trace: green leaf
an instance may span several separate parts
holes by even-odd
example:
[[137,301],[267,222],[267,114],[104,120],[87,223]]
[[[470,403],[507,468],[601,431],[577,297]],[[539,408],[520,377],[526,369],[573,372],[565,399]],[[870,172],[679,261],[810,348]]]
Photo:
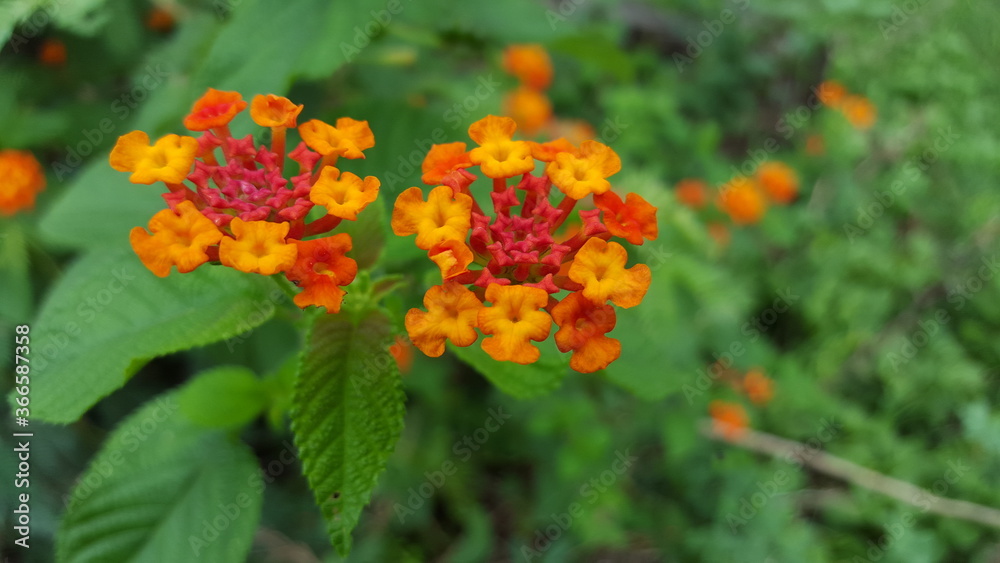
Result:
[[161,279],[150,273],[129,249],[88,253],[70,268],[50,294],[32,328],[32,396],[32,416],[48,422],[67,423],[77,419],[100,399],[123,385],[135,372],[152,358],[232,337],[263,323],[275,309],[257,306],[271,300],[276,289],[271,280],[226,268],[207,265],[187,274],[176,273]]
[[268,404],[267,386],[248,369],[242,367],[226,366],[206,372],[189,382],[179,393],[180,410],[190,420],[203,427],[238,428],[253,420]]
[[351,547],[351,534],[402,431],[405,399],[397,366],[388,351],[391,335],[389,320],[380,312],[375,311],[354,325],[343,315],[321,315],[313,326],[302,361],[293,398],[292,427],[305,474],[327,524],[327,529],[332,542],[341,555],[346,555]]
[[523,399],[535,397],[548,393],[559,387],[568,370],[569,355],[560,354],[551,336],[545,341],[535,344],[541,351],[541,357],[534,363],[522,365],[511,362],[501,362],[495,360],[482,350],[478,342],[467,347],[448,346],[459,359],[473,368],[489,380],[502,391],[517,398]]
[[263,485],[256,459],[250,449],[219,431],[202,429],[177,414],[180,405],[174,392],[153,400],[123,422],[111,435],[75,486],[57,537],[57,561],[61,563],[105,561],[153,562],[160,563],[206,561],[224,563],[245,561],[260,517]]

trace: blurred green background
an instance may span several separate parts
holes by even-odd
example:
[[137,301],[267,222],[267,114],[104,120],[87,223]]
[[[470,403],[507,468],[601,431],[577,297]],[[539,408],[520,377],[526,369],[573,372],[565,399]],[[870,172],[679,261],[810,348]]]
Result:
[[[150,2],[9,0],[0,6],[0,148],[31,149],[45,167],[49,183],[35,210],[1,222],[2,337],[33,319],[76,257],[127,250],[127,233],[163,206],[158,190],[132,185],[106,161],[117,136],[139,128],[153,136],[182,132],[181,119],[205,88],[285,95],[306,106],[302,119],[347,116],[370,121],[377,147],[349,170],[381,178],[380,222],[367,235],[373,248],[386,241],[375,271],[406,274],[408,285],[388,299],[399,323],[438,273],[411,241],[390,236],[387,217],[397,193],[419,183],[419,159],[439,129],[447,141],[465,141],[468,124],[500,109],[503,95],[517,83],[500,68],[502,49],[513,43],[541,43],[552,56],[556,78],[549,92],[557,117],[587,120],[624,161],[615,188],[639,193],[659,207],[660,238],[632,251],[653,269],[653,284],[641,306],[618,313],[623,356],[604,373],[567,376],[552,394],[529,400],[512,399],[450,354],[434,360],[418,355],[404,381],[407,398],[406,430],[357,529],[350,561],[481,561],[1000,562],[1000,530],[936,514],[933,506],[900,502],[792,463],[712,440],[697,430],[714,398],[745,403],[754,429],[805,443],[949,498],[998,507],[1000,486],[1000,284],[995,276],[1000,253],[1000,66],[1000,7],[969,0],[676,1],[528,0],[488,3],[406,0],[379,2],[224,0],[163,3],[176,20],[168,30],[149,27]],[[245,337],[155,359],[127,384],[70,426],[34,426],[31,550],[12,546],[13,488],[3,487],[4,561],[51,561],[65,496],[117,424],[143,404],[214,365],[244,365],[262,377],[278,372],[301,346],[288,318],[280,314]],[[291,434],[258,420],[241,431],[269,481],[249,561],[337,561],[297,462],[281,463]],[[681,206],[672,194],[675,182],[693,176],[717,187],[762,152],[795,168],[801,180],[799,200],[770,210],[758,225],[731,229],[731,243],[717,244],[706,224],[722,217]],[[706,367],[729,352],[738,371],[760,368],[776,382],[773,401],[756,407],[720,380],[698,388]],[[875,126],[863,131],[815,100],[814,89],[829,78],[870,99],[879,112]],[[51,39],[66,47],[64,64],[44,64],[39,55]],[[5,434],[0,466],[6,483],[16,463]],[[823,151],[806,151],[808,138],[822,139]],[[0,362],[10,366],[12,347],[4,345]],[[243,118],[233,133],[254,131]]]

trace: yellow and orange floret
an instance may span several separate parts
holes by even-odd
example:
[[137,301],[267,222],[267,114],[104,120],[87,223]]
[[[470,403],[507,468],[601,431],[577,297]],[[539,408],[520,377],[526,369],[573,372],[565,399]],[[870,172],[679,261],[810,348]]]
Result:
[[[341,117],[334,126],[315,119],[296,125],[303,107],[276,95],[257,95],[249,106],[252,121],[271,130],[271,146],[256,145],[252,135],[236,139],[229,131],[229,123],[248,106],[239,93],[209,89],[193,106],[183,123],[191,131],[202,132],[199,137],[167,135],[152,143],[143,131],[134,131],[119,138],[109,158],[113,169],[131,173],[130,182],[141,184],[165,183],[169,191],[163,195],[168,207],[154,215],[146,229],[136,226],[130,233],[131,246],[147,268],[159,277],[166,277],[174,267],[184,274],[209,261],[245,272],[266,275],[281,274],[303,290],[294,297],[295,305],[325,307],[328,313],[339,312],[346,287],[357,276],[357,263],[346,255],[353,246],[349,234],[330,234],[342,220],[352,220],[378,196],[379,182],[375,177],[361,178],[336,167],[338,158],[364,158],[363,152],[376,144],[367,122]],[[301,142],[286,155],[287,129],[297,129]],[[298,165],[297,174],[285,178],[286,157]],[[307,223],[307,216],[314,207],[325,208],[325,214]]]
[[[615,236],[636,245],[657,238],[656,209],[637,194],[630,193],[623,199],[613,192],[608,178],[621,170],[621,161],[611,148],[589,139],[577,147],[563,138],[546,144],[513,139],[516,127],[512,118],[491,115],[471,125],[468,136],[478,145],[467,151],[465,143],[452,143],[432,146],[423,164],[424,182],[434,187],[427,192],[414,186],[397,196],[392,217],[392,229],[398,236],[416,235],[416,243],[440,269],[442,284],[430,287],[423,299],[424,309],[410,309],[404,321],[413,344],[428,356],[441,356],[448,341],[459,347],[471,346],[483,334],[482,348],[496,360],[528,364],[540,358],[540,350],[532,343],[546,340],[553,332],[556,345],[563,352],[572,352],[570,367],[581,373],[603,369],[620,356],[621,342],[605,335],[616,326],[615,305],[626,308],[640,304],[651,282],[651,270],[641,263],[626,268],[628,257],[625,247],[610,239]],[[483,211],[470,189],[477,176],[470,171],[475,167],[492,182],[492,214]],[[591,199],[596,208],[577,211],[582,226],[568,239],[557,241],[556,231],[569,218],[578,202]],[[533,173],[540,162],[545,170],[539,177]]]

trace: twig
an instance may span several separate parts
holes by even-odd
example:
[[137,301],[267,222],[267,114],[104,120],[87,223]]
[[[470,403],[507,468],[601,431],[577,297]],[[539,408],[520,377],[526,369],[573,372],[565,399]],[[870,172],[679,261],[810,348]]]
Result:
[[793,456],[811,469],[893,498],[939,515],[971,521],[1000,529],[1000,510],[969,502],[941,497],[910,483],[896,479],[825,452],[812,450],[808,456],[795,456],[795,452],[802,452],[806,445],[748,428],[737,438],[724,438],[713,430],[711,422],[703,421],[699,430],[705,436],[756,452],[764,453],[780,459],[788,459]]

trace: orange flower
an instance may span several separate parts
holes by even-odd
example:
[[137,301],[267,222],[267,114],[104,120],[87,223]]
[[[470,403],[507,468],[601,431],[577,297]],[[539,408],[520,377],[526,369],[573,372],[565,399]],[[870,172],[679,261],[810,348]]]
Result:
[[165,209],[158,212],[153,216],[148,225],[152,235],[141,227],[134,227],[130,233],[131,246],[146,267],[157,276],[166,277],[170,272],[172,266],[177,266],[178,272],[187,273],[208,261],[207,248],[217,243],[223,238],[223,234],[213,222],[202,214],[191,201],[182,201],[173,210]]
[[352,283],[357,273],[357,263],[345,254],[352,249],[352,240],[349,234],[340,233],[332,236],[304,241],[293,241],[297,251],[294,263],[284,275],[291,281],[304,289],[294,297],[294,303],[302,309],[310,305],[325,307],[328,313],[336,313],[340,311],[343,298],[346,293],[341,287]]
[[542,46],[535,44],[523,44],[521,45],[511,45],[506,48],[503,55],[503,66],[506,71],[517,78],[524,85],[537,90],[547,89],[552,80],[553,70],[550,58]]
[[584,286],[582,292],[583,296],[595,303],[603,304],[609,299],[618,306],[629,308],[639,304],[643,298],[651,282],[651,271],[647,265],[637,264],[626,270],[627,253],[624,247],[617,243],[605,241],[599,238],[591,238],[582,247],[573,261],[568,273],[570,279]]
[[413,353],[413,345],[407,338],[401,335],[397,335],[393,344],[389,346],[388,350],[396,362],[401,373],[407,373],[411,370],[414,358]]
[[352,221],[356,220],[358,213],[377,198],[380,184],[379,180],[371,175],[363,180],[358,176],[350,172],[341,173],[338,169],[332,166],[323,167],[320,177],[314,185],[309,196],[312,202],[325,207],[330,215]]
[[471,125],[468,132],[470,137],[480,146],[471,150],[469,156],[473,164],[479,165],[482,173],[491,178],[508,178],[532,171],[535,166],[531,153],[531,148],[526,141],[515,141],[511,139],[517,127],[512,118],[489,115]]
[[423,304],[427,312],[417,309],[410,309],[405,318],[405,325],[414,345],[429,357],[439,357],[444,353],[446,339],[454,344],[461,347],[469,346],[479,338],[476,330],[478,314],[484,306],[474,293],[462,285],[452,282],[446,282],[442,285],[433,286],[425,293]]
[[247,104],[238,92],[216,90],[209,87],[205,94],[194,103],[190,112],[183,122],[185,127],[192,131],[205,131],[215,128],[227,126],[235,116],[246,108]]
[[863,130],[869,129],[874,123],[876,119],[876,109],[870,100],[862,96],[851,95],[844,100],[841,109],[849,121],[856,129]]
[[109,157],[110,164],[116,171],[131,172],[130,182],[138,184],[150,184],[160,181],[170,184],[179,184],[186,178],[194,161],[198,147],[198,141],[191,137],[172,134],[164,136],[151,146],[149,136],[144,131],[135,131],[119,137]]
[[175,18],[171,12],[159,6],[155,6],[147,15],[145,23],[146,27],[157,32],[164,33],[172,30],[175,24]]
[[611,184],[605,179],[621,170],[621,161],[617,154],[610,148],[600,142],[588,140],[583,142],[578,153],[574,154],[565,152],[557,154],[555,161],[548,164],[546,171],[553,183],[566,195],[577,200],[581,199],[592,193],[601,194],[611,189]]
[[553,162],[558,154],[563,152],[572,153],[576,153],[577,149],[572,143],[565,138],[561,137],[552,141],[541,143],[532,141],[528,141],[533,158],[547,163]]
[[342,156],[351,159],[365,158],[363,151],[375,145],[374,136],[367,121],[359,121],[346,117],[342,117],[337,120],[335,127],[316,119],[311,120],[299,126],[299,132],[302,139],[309,148],[325,156],[330,155]]
[[547,339],[551,328],[552,320],[548,313],[539,310],[548,303],[548,293],[541,288],[511,285],[490,284],[486,290],[486,300],[493,304],[482,309],[478,312],[478,324],[484,334],[489,335],[483,342],[482,347],[493,359],[500,361],[511,361],[521,364],[533,363],[540,358],[540,350],[529,342]]
[[423,202],[423,195],[420,188],[412,187],[404,191],[398,196],[393,209],[391,224],[394,233],[399,236],[417,234],[416,244],[420,249],[429,250],[434,246],[446,240],[464,241],[470,228],[473,201],[471,197],[461,193],[455,194],[451,187],[439,186],[429,192],[427,201]]
[[634,245],[642,245],[645,239],[654,240],[658,237],[658,226],[656,220],[656,208],[648,203],[644,198],[634,193],[627,194],[625,202],[614,192],[609,191],[595,196],[594,201],[596,207],[604,211],[604,219],[607,229],[612,235],[624,238]]
[[472,251],[465,243],[460,240],[451,239],[442,241],[431,248],[428,253],[430,259],[437,264],[440,269],[443,280],[448,280],[468,271],[468,267],[473,261],[474,257]]
[[221,263],[247,273],[258,273],[264,275],[271,275],[288,269],[295,264],[297,255],[297,244],[285,242],[290,226],[288,222],[276,223],[265,221],[244,221],[237,217],[232,219],[230,226],[235,238],[226,237],[221,240],[219,254]]
[[552,309],[552,317],[559,328],[554,337],[560,352],[573,351],[570,363],[570,368],[582,373],[589,373],[605,368],[620,356],[621,344],[619,340],[604,335],[615,327],[616,319],[614,308],[609,305],[595,305],[577,291],[568,295]]
[[67,58],[67,50],[65,44],[57,39],[49,38],[44,40],[38,52],[38,59],[44,65],[53,67],[57,67],[65,65]]
[[839,107],[847,94],[846,88],[839,82],[832,80],[827,80],[820,84],[816,92],[819,101],[825,105],[835,108]]
[[438,144],[432,145],[422,164],[422,181],[429,185],[440,185],[444,177],[455,170],[472,166],[472,162],[466,150],[466,144],[462,142],[452,142],[454,143]]
[[735,224],[742,225],[756,223],[764,216],[766,205],[763,197],[751,181],[744,177],[736,177],[725,184],[722,188],[716,202],[719,208],[728,214]]
[[696,179],[683,179],[676,184],[675,189],[675,194],[678,201],[685,206],[695,209],[701,209],[705,207],[708,201],[708,187],[702,180]]
[[725,439],[732,441],[741,438],[745,433],[748,426],[748,417],[743,407],[739,404],[718,400],[713,400],[709,406],[709,412],[713,422],[713,431]]
[[761,370],[756,369],[748,372],[744,378],[742,383],[744,391],[753,403],[760,405],[769,402],[773,396],[773,380],[765,376]]
[[783,204],[791,202],[797,196],[799,183],[795,171],[782,162],[765,162],[757,169],[756,176],[758,183],[764,190],[771,200]]
[[265,95],[256,95],[251,102],[250,111],[251,117],[255,123],[263,127],[279,127],[292,128],[296,127],[297,118],[304,107],[303,105],[296,105],[286,98],[269,94]]
[[552,107],[548,98],[542,92],[523,86],[506,94],[503,103],[504,112],[513,118],[519,128],[523,130],[526,135],[534,135],[552,118]]
[[33,209],[38,192],[44,191],[47,182],[41,166],[31,152],[8,149],[0,151],[0,214],[9,216],[23,209]]

